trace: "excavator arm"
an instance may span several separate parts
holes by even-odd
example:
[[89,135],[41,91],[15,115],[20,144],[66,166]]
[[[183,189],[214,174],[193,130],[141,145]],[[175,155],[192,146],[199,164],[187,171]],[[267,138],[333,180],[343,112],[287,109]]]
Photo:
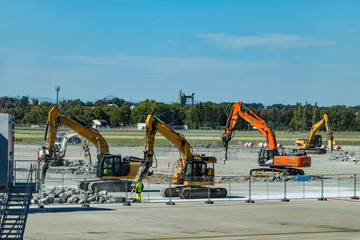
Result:
[[57,106],[54,106],[50,111],[48,115],[48,122],[47,131],[48,141],[49,155],[52,156],[54,152],[54,149],[56,137],[58,131],[58,127],[60,123],[65,125],[84,137],[94,144],[97,148],[100,154],[110,154],[108,146],[106,141],[97,130],[89,127],[70,116],[65,116],[61,115]]
[[[55,155],[55,145],[59,124],[63,124],[67,126],[94,144],[102,155],[109,154],[109,149],[105,139],[101,135],[99,132],[92,128],[88,127],[84,124],[72,117],[60,115],[59,108],[55,105],[49,112],[48,116],[48,120],[43,144],[42,149],[43,157],[39,158],[42,170],[41,177],[43,182],[48,168],[49,168],[50,162],[54,159]],[[46,137],[48,139],[48,143],[46,147]],[[69,115],[65,113],[65,111],[64,114]]]
[[[266,122],[245,106],[242,102],[239,102],[234,104],[229,115],[226,126],[224,129],[224,132],[222,136],[223,144],[223,160],[226,161],[227,159],[227,154],[228,144],[231,139],[233,134],[235,130],[236,125],[241,117],[248,122],[252,126],[257,128],[266,138],[267,144],[267,148],[276,148],[276,140],[275,135],[271,129],[266,123]],[[248,111],[244,111],[243,109],[244,108]]]
[[316,147],[318,147],[322,144],[321,135],[316,135],[317,132],[324,124],[328,135],[328,142],[330,150],[331,151],[332,151],[333,143],[333,133],[331,130],[328,115],[324,114],[323,118],[319,121],[313,125],[310,131],[310,135],[308,139],[297,139],[295,143],[295,146],[299,147],[306,150],[307,152],[312,153],[326,153],[326,149],[320,149]]
[[319,121],[313,125],[310,131],[309,142],[313,142],[316,134],[317,132],[326,121],[327,127],[326,126],[327,130],[329,126],[328,120],[328,117],[325,113],[324,116],[320,121]]
[[67,141],[72,137],[77,135],[77,133],[71,130],[71,131],[66,132],[63,136],[60,143],[55,143],[55,149],[54,147],[55,154],[61,156],[59,157],[64,157],[66,152],[67,146]]
[[327,114],[324,114],[325,126],[328,136],[329,140],[328,138],[328,145],[330,149],[330,151],[332,151],[334,142],[333,139],[334,139],[332,130],[331,130],[329,121],[328,116]]
[[[172,196],[174,197],[179,196],[182,198],[203,198],[208,196],[209,193],[213,197],[225,197],[227,193],[226,188],[209,188],[209,185],[214,185],[214,180],[215,172],[214,167],[209,169],[208,165],[216,163],[216,158],[212,156],[206,156],[203,154],[192,154],[190,145],[187,141],[184,136],[176,132],[153,114],[149,114],[146,120],[146,134],[145,149],[144,153],[145,157],[145,165],[150,167],[153,160],[154,152],[155,134],[158,132],[177,147],[182,157],[179,161],[179,172],[174,172],[173,174],[172,183],[178,185],[184,185],[171,188],[171,187],[163,189],[161,191],[162,196],[167,197]],[[144,167],[143,171],[146,172],[148,169]]]
[[191,149],[190,145],[184,137],[184,136],[176,132],[172,129],[169,126],[154,115],[153,114],[149,114],[146,120],[146,139],[145,146],[147,150],[153,153],[154,149],[154,141],[156,132],[158,132],[163,135],[163,136],[177,147],[185,161],[190,161],[192,160],[192,156]]
[[[266,149],[260,149],[258,160],[259,166],[265,166],[271,168],[265,168],[253,169],[250,171],[250,175],[256,177],[265,177],[277,175],[282,175],[286,174],[291,175],[304,175],[304,170],[293,168],[296,167],[311,167],[311,158],[302,153],[298,154],[288,153],[279,154],[276,141],[275,135],[271,129],[266,123],[266,122],[245,106],[240,102],[234,104],[231,111],[222,137],[223,143],[223,157],[224,161],[227,160],[227,154],[228,142],[230,141],[236,125],[239,119],[242,118],[258,130],[265,136],[267,143]],[[242,110],[244,106],[247,111]]]
[[154,153],[155,135],[157,131],[164,136],[168,140],[176,146],[182,155],[183,161],[179,161],[180,165],[180,170],[183,174],[184,165],[184,161],[191,161],[193,158],[190,145],[184,137],[180,134],[176,132],[172,129],[165,123],[153,114],[149,114],[146,120],[146,125],[145,148],[144,155],[145,167],[141,171],[140,178],[141,180],[143,176],[148,170],[152,166]]

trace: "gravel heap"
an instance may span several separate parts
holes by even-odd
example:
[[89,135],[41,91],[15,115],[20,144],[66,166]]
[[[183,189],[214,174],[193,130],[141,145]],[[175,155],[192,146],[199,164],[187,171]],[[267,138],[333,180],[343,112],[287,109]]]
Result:
[[42,192],[37,194],[34,194],[31,201],[31,204],[49,205],[50,204],[65,204],[63,203],[72,204],[79,204],[92,203],[90,204],[99,203],[124,203],[126,199],[125,197],[114,196],[110,195],[105,191],[103,191],[96,193],[92,193],[88,192],[80,191],[74,188],[68,187],[63,188],[55,187],[50,189],[43,187]]
[[360,156],[357,154],[353,152],[349,152],[345,151],[347,152],[343,152],[336,154],[332,154],[329,160],[344,161],[350,161],[355,163],[356,164],[360,164]]

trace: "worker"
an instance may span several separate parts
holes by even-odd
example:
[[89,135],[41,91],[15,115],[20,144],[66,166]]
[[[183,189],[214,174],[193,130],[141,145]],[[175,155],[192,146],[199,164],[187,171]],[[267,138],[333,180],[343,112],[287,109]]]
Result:
[[112,174],[112,164],[110,159],[106,159],[104,163],[104,175],[107,176],[109,175],[110,177]]
[[136,190],[136,194],[137,202],[141,202],[141,193],[143,189],[143,183],[142,183],[140,178],[137,179]]

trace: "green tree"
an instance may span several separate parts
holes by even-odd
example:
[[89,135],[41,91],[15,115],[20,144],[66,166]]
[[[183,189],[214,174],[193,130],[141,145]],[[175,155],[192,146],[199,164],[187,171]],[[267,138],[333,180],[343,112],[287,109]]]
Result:
[[131,111],[131,118],[132,123],[144,123],[148,114],[153,113],[154,113],[154,110],[156,101],[155,100],[151,100],[145,99],[147,100],[138,103]]

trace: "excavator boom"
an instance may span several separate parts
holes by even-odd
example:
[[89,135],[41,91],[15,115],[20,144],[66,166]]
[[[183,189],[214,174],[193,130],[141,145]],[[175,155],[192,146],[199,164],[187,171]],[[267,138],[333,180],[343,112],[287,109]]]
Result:
[[49,151],[50,155],[53,154],[55,142],[59,124],[63,124],[67,126],[94,144],[98,149],[101,154],[110,154],[108,146],[106,141],[98,131],[92,128],[88,127],[84,124],[75,119],[76,118],[61,115],[57,106],[54,106],[50,111],[48,115],[48,128],[47,135],[48,133]]

